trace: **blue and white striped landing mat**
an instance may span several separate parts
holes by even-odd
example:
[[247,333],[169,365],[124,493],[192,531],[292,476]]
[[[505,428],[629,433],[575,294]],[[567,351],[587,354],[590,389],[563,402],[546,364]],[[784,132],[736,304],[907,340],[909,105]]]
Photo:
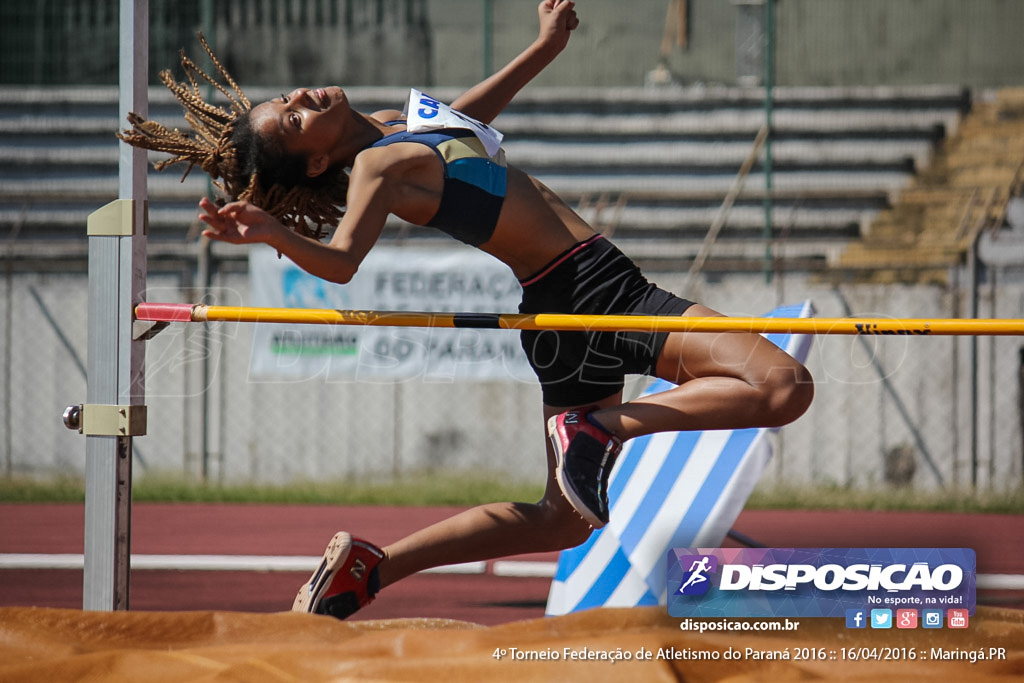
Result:
[[[553,616],[603,606],[632,606],[666,604],[666,555],[672,547],[719,547],[745,504],[772,453],[771,429],[747,429],[663,433],[637,438],[626,443],[609,480],[610,524],[592,534],[584,545],[561,552],[548,599],[546,613]],[[766,337],[803,363],[808,354],[813,335],[770,334]],[[814,309],[809,301],[801,304],[776,308],[767,317],[811,317]],[[643,393],[660,393],[673,385],[657,379]]]

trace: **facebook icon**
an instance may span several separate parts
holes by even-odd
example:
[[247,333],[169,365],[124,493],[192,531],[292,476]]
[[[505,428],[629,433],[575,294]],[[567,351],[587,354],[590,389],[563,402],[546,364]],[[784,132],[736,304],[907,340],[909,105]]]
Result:
[[866,628],[866,611],[863,609],[846,609],[846,628]]

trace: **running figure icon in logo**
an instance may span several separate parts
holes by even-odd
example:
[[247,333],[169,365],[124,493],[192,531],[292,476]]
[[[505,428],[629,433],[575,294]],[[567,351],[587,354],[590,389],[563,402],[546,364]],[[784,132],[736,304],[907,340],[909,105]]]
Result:
[[689,562],[688,574],[678,591],[679,595],[698,595],[706,593],[710,585],[708,574],[713,573],[717,570],[717,557],[710,555],[701,555],[684,558]]

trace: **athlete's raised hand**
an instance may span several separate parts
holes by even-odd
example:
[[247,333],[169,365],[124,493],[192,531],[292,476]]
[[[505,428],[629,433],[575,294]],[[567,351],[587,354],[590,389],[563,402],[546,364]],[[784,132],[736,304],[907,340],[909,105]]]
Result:
[[538,11],[540,22],[540,29],[538,41],[559,52],[566,46],[571,32],[579,26],[579,20],[574,9],[576,3],[571,0],[543,0],[538,7]]

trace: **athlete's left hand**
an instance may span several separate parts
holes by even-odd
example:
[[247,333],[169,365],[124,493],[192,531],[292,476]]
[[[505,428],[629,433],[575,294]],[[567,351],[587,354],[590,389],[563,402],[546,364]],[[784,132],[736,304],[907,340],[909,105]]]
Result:
[[204,197],[199,204],[202,211],[198,218],[209,226],[202,234],[211,239],[236,244],[261,243],[269,243],[282,231],[287,231],[287,228],[267,212],[247,202],[233,202],[221,207]]
[[538,7],[538,11],[540,22],[540,30],[538,41],[559,52],[567,45],[570,35],[579,25],[579,20],[574,9],[576,3],[571,0],[543,0]]

